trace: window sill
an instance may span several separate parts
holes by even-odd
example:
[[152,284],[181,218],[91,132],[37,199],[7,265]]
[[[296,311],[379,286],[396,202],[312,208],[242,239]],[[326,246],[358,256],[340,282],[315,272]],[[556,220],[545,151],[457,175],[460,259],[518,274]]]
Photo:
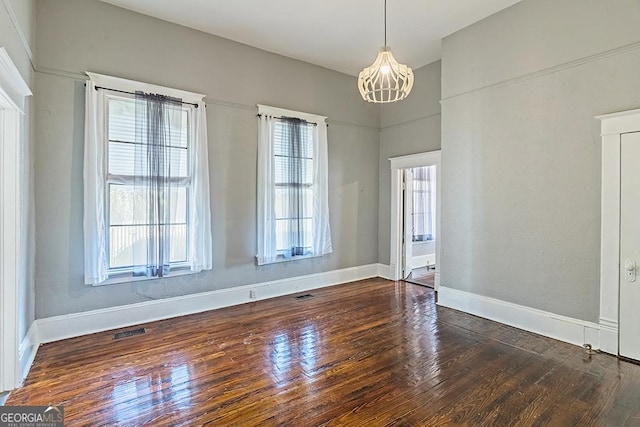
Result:
[[321,257],[323,255],[310,254],[308,255],[304,255],[296,256],[289,258],[284,258],[283,256],[279,256],[276,260],[268,262],[261,263],[257,260],[256,256],[257,265],[260,266],[282,263],[300,260],[305,259]]
[[117,284],[136,282],[140,281],[157,280],[174,277],[187,275],[194,274],[188,267],[180,267],[173,270],[167,275],[162,277],[152,277],[136,276],[132,276],[132,273],[117,273],[112,275],[106,280],[102,282],[97,284],[91,285],[95,287]]

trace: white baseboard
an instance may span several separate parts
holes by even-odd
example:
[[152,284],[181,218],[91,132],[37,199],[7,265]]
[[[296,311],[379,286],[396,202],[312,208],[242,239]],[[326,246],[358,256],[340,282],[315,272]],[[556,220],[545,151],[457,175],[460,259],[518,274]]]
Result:
[[378,268],[378,276],[387,280],[394,280],[392,277],[391,268],[393,268],[389,265],[385,265],[380,263],[377,264]]
[[[591,344],[594,349],[601,347],[602,335],[601,325],[595,323],[572,318],[500,300],[441,286],[438,293],[438,305],[458,310],[492,320],[534,333],[562,341],[581,346],[586,343]],[[617,344],[617,330],[615,334]]]
[[434,291],[439,292],[441,285],[441,280],[440,273],[438,272],[436,272],[434,276]]
[[417,256],[412,257],[411,262],[411,269],[419,268],[431,265],[435,265],[435,253],[431,254],[428,254]]
[[[251,302],[354,281],[375,277],[379,275],[379,263],[325,272],[231,288],[133,304],[40,319],[36,320],[39,343],[46,343],[79,336],[175,317]],[[255,298],[250,298],[250,291],[255,291]]]
[[21,382],[25,379],[35,358],[39,346],[38,335],[38,325],[36,320],[31,325],[25,337],[20,344],[19,349],[19,359],[21,376]]

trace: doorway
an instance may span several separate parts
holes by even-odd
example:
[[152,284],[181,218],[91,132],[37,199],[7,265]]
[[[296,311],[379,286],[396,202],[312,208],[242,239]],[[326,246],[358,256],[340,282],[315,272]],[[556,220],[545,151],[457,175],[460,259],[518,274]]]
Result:
[[639,273],[640,251],[636,242],[639,234],[637,217],[640,210],[640,190],[635,162],[640,149],[640,109],[597,116],[601,123],[602,147],[601,190],[601,232],[600,279],[599,348],[604,352],[640,361],[640,327],[640,318],[637,307],[640,296],[638,289],[639,278],[635,277]]
[[[390,272],[389,277],[393,280],[406,280],[415,268],[417,276],[422,274],[431,275],[432,285],[437,292],[440,280],[439,262],[440,258],[440,206],[441,170],[440,165],[441,151],[434,151],[405,156],[390,158],[391,166],[391,189]],[[435,205],[433,211],[427,214],[421,206],[417,216],[412,214],[414,203],[414,195],[416,199],[434,196],[434,200],[429,203]],[[433,188],[430,192],[424,187],[428,184],[425,176],[416,177],[416,168],[434,167],[428,170],[432,173]],[[432,225],[425,227],[425,222],[420,225],[417,219],[424,214],[434,216]],[[425,191],[421,194],[414,194],[413,188],[414,184]],[[428,270],[418,270],[418,268],[429,266]],[[413,253],[414,247],[421,252]],[[425,253],[430,250],[434,250],[429,254]]]
[[637,271],[640,260],[640,223],[638,219],[640,215],[640,170],[637,166],[637,160],[640,156],[640,132],[623,134],[621,138],[621,167],[620,174],[621,178],[620,223],[620,251],[621,267],[620,273],[619,324],[619,355],[636,360],[640,360],[640,312],[637,308],[640,304],[640,290],[638,283]]
[[403,219],[403,280],[411,283],[434,288],[436,253],[435,245],[436,239],[436,187],[437,165],[425,166],[403,169],[403,204],[404,208]]

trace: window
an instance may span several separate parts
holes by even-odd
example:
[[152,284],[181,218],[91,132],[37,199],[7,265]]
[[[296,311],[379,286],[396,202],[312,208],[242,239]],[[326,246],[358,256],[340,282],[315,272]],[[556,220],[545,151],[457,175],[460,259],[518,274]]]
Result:
[[259,265],[308,257],[325,255],[331,252],[331,243],[328,210],[327,171],[327,142],[325,117],[259,105],[260,120],[258,151],[258,252],[257,259]]
[[435,213],[436,203],[436,173],[435,166],[426,166],[412,169],[413,181],[413,209],[412,213],[413,227],[413,233],[412,240],[415,242],[435,240],[435,221],[436,217]]
[[[193,115],[195,107],[185,104],[170,113],[169,122],[171,139],[166,148],[170,169],[168,196],[168,217],[160,222],[158,218],[150,218],[148,204],[156,193],[149,183],[153,179],[149,174],[148,160],[146,153],[150,150],[148,138],[142,138],[144,142],[136,142],[136,128],[135,124],[136,102],[133,96],[112,95],[107,93],[107,126],[108,134],[106,196],[109,232],[108,241],[109,273],[127,272],[137,265],[145,265],[149,239],[155,225],[166,229],[169,234],[169,260],[172,266],[186,266],[188,259],[188,240],[187,202],[191,188],[191,174],[188,166],[189,152],[189,118]],[[160,195],[164,196],[165,191],[159,190]]]
[[177,273],[196,272],[211,268],[211,242],[205,106],[201,95],[96,74],[88,73],[85,132],[85,283],[94,285],[143,278],[166,277]]
[[276,247],[278,254],[285,258],[312,254],[313,188],[313,129],[314,125],[304,121],[289,118],[274,122],[273,142],[274,152],[275,193]]

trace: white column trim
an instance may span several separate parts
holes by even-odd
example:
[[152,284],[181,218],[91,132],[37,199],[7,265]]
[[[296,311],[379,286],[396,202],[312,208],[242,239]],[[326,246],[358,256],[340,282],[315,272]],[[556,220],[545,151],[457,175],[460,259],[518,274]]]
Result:
[[18,295],[18,288],[20,281],[20,269],[22,258],[21,235],[24,231],[22,220],[22,183],[23,159],[22,152],[24,144],[22,131],[24,104],[24,97],[31,95],[31,91],[8,55],[5,48],[0,48],[0,392],[12,390],[18,386],[21,380],[21,373],[19,355],[18,310],[19,306]]
[[2,98],[0,108],[7,109],[15,109],[24,114],[24,109],[25,97],[33,95],[28,85],[22,77],[14,63],[9,56],[6,48],[0,46],[0,97]]

